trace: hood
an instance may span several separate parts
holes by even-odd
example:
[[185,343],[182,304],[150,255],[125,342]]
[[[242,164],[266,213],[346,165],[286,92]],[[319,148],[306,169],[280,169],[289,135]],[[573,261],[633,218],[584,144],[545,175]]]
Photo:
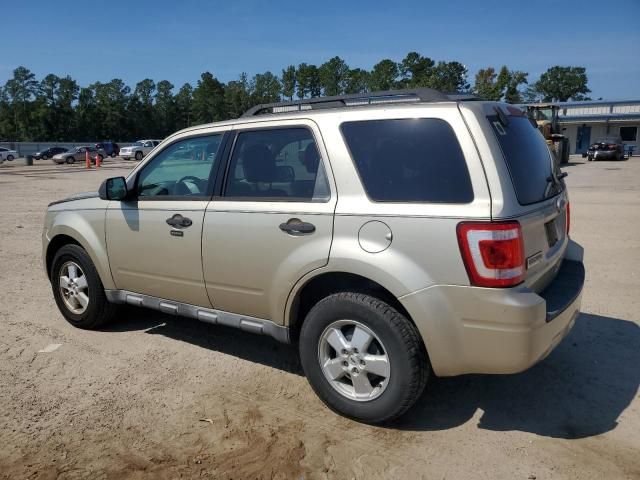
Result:
[[49,207],[50,206],[62,203],[91,198],[95,198],[99,197],[98,192],[82,192],[80,193],[73,194],[66,198],[49,203]]

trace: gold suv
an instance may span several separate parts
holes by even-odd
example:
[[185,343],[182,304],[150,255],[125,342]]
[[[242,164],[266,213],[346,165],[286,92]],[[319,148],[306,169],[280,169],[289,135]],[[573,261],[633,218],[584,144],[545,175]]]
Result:
[[238,119],[190,128],[168,137],[125,177],[108,178],[96,193],[78,195],[49,205],[42,238],[44,263],[58,306],[66,319],[79,328],[95,328],[117,317],[117,305],[128,304],[261,334],[298,345],[303,369],[316,393],[333,410],[371,424],[388,421],[404,413],[422,393],[431,372],[443,377],[469,373],[509,373],[523,371],[545,357],[569,332],[579,312],[584,275],[581,248],[569,238],[569,202],[564,179],[536,126],[514,106],[422,89],[293,101],[254,107]]

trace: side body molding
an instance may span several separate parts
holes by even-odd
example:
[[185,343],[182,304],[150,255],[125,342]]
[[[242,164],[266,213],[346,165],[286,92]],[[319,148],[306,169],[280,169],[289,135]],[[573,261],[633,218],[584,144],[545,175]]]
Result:
[[126,304],[153,309],[167,314],[192,318],[208,323],[227,326],[253,333],[269,336],[283,343],[289,343],[289,329],[268,320],[188,304],[122,290],[105,290],[106,298],[113,303]]

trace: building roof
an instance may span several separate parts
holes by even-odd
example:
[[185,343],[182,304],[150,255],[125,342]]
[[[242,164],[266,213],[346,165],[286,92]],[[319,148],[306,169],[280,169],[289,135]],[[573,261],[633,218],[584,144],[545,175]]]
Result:
[[633,114],[618,114],[596,115],[575,115],[559,116],[558,119],[559,123],[592,123],[596,122],[600,123],[605,122],[625,122],[640,123],[640,114],[635,113]]

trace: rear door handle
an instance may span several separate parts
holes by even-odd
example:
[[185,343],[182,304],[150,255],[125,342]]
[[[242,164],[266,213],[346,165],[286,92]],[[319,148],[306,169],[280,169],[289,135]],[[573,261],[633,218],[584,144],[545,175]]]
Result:
[[315,225],[307,222],[303,222],[298,219],[290,219],[288,222],[279,224],[279,227],[281,230],[292,235],[297,235],[310,234],[315,231]]
[[167,224],[175,228],[186,228],[192,225],[192,220],[186,217],[184,217],[180,214],[174,214],[172,217],[166,220]]

